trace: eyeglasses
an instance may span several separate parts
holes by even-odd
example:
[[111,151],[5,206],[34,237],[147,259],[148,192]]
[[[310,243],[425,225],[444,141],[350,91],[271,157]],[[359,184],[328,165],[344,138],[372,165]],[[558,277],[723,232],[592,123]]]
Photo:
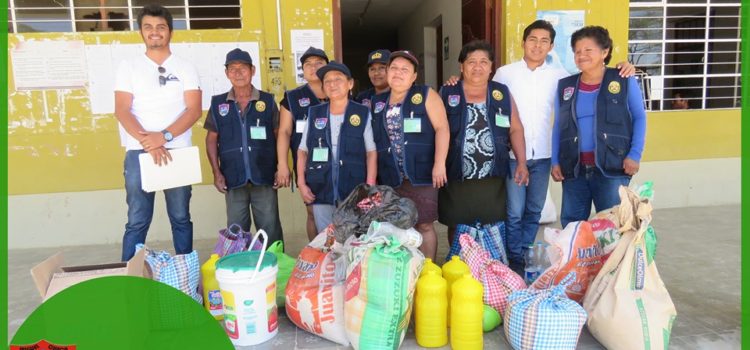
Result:
[[160,72],[159,80],[159,84],[160,86],[164,86],[166,84],[167,78],[164,76],[160,74],[162,74],[166,73],[166,69],[163,67],[159,66],[158,69],[159,74]]

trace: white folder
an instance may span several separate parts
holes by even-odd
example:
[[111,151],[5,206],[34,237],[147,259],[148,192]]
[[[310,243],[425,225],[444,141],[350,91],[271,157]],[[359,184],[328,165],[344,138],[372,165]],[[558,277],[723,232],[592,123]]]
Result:
[[200,162],[199,150],[197,146],[172,149],[169,150],[172,160],[168,164],[160,166],[154,163],[153,157],[148,153],[139,154],[142,188],[145,192],[151,192],[183,186],[190,185],[202,182],[202,178]]

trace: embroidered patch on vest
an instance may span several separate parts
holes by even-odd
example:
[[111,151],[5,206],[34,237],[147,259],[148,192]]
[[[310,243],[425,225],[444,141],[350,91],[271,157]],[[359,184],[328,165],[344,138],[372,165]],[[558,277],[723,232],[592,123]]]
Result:
[[454,107],[455,107],[459,104],[460,100],[460,95],[449,95],[448,98],[448,102],[449,106]]
[[503,99],[503,95],[501,91],[497,90],[493,90],[492,92],[492,96],[495,100],[499,101]]
[[361,124],[361,120],[359,116],[356,114],[350,116],[349,121],[352,126],[358,126]]
[[317,129],[321,130],[325,128],[327,124],[328,118],[316,118],[314,122],[314,125]]
[[310,105],[310,99],[305,97],[298,100],[299,105],[302,107],[306,107]]
[[266,107],[265,102],[261,101],[257,101],[255,106],[257,111],[260,112],[261,112],[265,111]]
[[371,103],[370,99],[363,99],[362,102],[362,104],[368,107],[372,106],[371,105]]
[[416,93],[418,94],[413,95],[411,99],[412,104],[413,104],[417,105],[422,103],[423,99],[422,95],[420,93]]
[[219,105],[218,108],[220,116],[225,116],[228,114],[230,106],[230,105],[225,103]]
[[563,100],[566,101],[570,99],[573,96],[574,92],[574,88],[572,87],[566,87],[563,92]]
[[385,107],[385,102],[380,101],[375,104],[374,113],[378,113],[382,111]]
[[609,83],[608,87],[608,91],[613,94],[618,94],[621,90],[620,83],[617,81],[613,81]]

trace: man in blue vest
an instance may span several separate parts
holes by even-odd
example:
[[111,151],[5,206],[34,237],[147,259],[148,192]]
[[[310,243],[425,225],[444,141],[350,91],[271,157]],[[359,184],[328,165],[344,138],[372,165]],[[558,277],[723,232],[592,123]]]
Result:
[[207,131],[206,142],[207,155],[214,175],[214,185],[218,191],[225,194],[227,213],[227,225],[238,224],[247,232],[251,228],[250,207],[255,221],[256,231],[262,229],[268,234],[269,244],[284,238],[279,218],[276,173],[277,160],[276,153],[276,136],[278,131],[279,113],[273,95],[259,90],[252,85],[252,78],[255,73],[255,68],[249,53],[238,48],[229,52],[226,57],[225,72],[233,87],[226,93],[213,96],[204,127]]
[[373,96],[389,90],[387,79],[387,66],[389,62],[390,55],[390,51],[386,49],[380,49],[371,52],[368,56],[368,61],[367,66],[368,72],[368,76],[373,87],[361,92],[356,96],[355,101],[360,103],[369,107]]
[[[327,55],[321,48],[309,47],[300,59],[306,84],[287,91],[281,103],[277,152],[278,163],[277,168],[279,187],[287,187],[292,183],[288,161],[289,153],[291,149],[293,162],[293,169],[297,170],[297,152],[308,117],[308,109],[326,100],[326,95],[323,91],[323,84],[316,74],[318,70],[329,62]],[[306,234],[311,241],[317,234],[312,207],[307,205]],[[298,178],[296,172],[294,178]]]

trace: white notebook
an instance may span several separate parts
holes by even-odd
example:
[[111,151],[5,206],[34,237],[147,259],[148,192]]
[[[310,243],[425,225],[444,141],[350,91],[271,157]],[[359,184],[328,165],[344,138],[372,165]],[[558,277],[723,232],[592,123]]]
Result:
[[169,150],[172,160],[166,165],[160,166],[154,163],[152,156],[148,153],[139,154],[142,188],[145,192],[152,192],[172,188],[194,184],[202,182],[199,150],[197,146],[187,147]]

